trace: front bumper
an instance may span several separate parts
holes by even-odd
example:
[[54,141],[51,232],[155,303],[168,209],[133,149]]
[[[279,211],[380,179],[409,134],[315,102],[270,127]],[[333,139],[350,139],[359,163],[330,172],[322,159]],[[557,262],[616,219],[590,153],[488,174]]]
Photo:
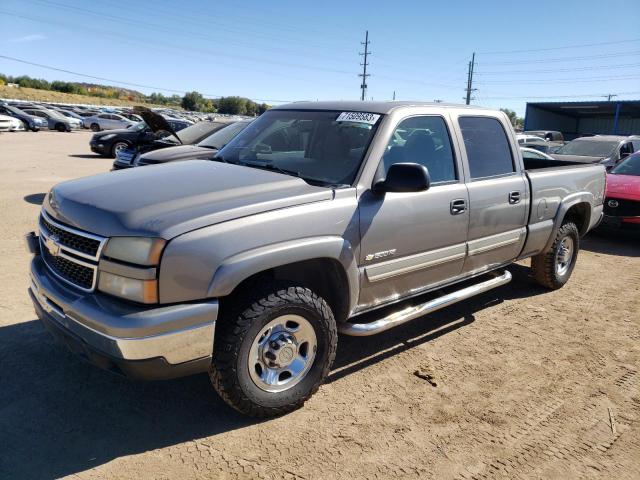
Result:
[[630,217],[616,216],[604,215],[603,222],[602,220],[601,226],[605,228],[618,229],[627,229],[636,231],[640,231],[640,217]]
[[97,292],[84,293],[62,283],[51,274],[41,257],[36,254],[31,263],[31,284],[29,290],[36,312],[47,328],[74,352],[99,367],[115,371],[132,377],[146,379],[162,379],[178,377],[206,371],[210,364],[213,351],[213,341],[218,310],[218,302],[214,300],[204,302],[163,306],[137,306]]
[[102,143],[91,141],[90,144],[90,148],[92,152],[97,153],[101,155],[110,155],[110,146],[108,146]]

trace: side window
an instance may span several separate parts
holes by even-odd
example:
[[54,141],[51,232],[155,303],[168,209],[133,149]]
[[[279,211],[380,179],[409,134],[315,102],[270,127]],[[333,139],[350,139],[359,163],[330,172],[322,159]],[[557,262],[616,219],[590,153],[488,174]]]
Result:
[[631,142],[630,142],[623,144],[620,148],[620,154],[623,155],[623,154],[630,155],[632,152],[633,154],[633,146]]
[[392,135],[383,158],[384,169],[385,175],[391,165],[398,163],[417,163],[423,165],[428,169],[432,183],[452,181],[457,180],[454,156],[448,131],[444,118],[437,116],[418,116],[403,120],[396,128]]
[[459,122],[467,154],[471,178],[475,179],[509,174],[515,171],[509,141],[502,125],[497,119],[486,117],[460,117]]
[[522,150],[522,155],[524,159],[541,159],[546,158],[542,155],[528,150]]

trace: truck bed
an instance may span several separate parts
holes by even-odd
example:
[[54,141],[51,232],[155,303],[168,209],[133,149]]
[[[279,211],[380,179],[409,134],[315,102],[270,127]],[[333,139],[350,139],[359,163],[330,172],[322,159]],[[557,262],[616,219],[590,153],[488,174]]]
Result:
[[594,165],[589,163],[571,161],[567,160],[558,160],[536,159],[523,159],[525,170],[534,170],[570,166],[577,166]]

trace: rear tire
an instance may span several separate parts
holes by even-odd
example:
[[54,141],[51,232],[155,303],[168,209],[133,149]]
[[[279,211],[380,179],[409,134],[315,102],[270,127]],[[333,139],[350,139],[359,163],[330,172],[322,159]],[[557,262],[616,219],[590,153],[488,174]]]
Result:
[[273,283],[261,292],[255,292],[237,300],[224,317],[217,324],[213,360],[210,370],[210,379],[216,391],[227,404],[244,414],[256,417],[267,417],[281,415],[299,408],[316,392],[328,374],[334,359],[337,345],[337,330],[332,311],[326,301],[309,289],[285,282]]
[[550,247],[532,258],[531,265],[533,276],[537,283],[549,289],[554,290],[558,289],[565,285],[571,276],[578,256],[580,238],[577,226],[571,222],[567,222],[557,231],[555,239]]
[[96,123],[92,123],[90,127],[90,129],[94,132],[99,132],[101,130],[99,125]]

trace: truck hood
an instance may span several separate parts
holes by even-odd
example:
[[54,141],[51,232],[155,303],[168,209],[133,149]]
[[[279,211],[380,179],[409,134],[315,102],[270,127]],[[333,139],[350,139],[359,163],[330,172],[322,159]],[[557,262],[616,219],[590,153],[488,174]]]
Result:
[[550,154],[554,159],[582,163],[593,163],[591,164],[599,163],[607,157],[598,157],[574,155]]
[[613,174],[608,174],[607,176],[606,197],[613,197],[623,199],[635,200],[640,201],[640,176]]
[[203,158],[211,158],[216,154],[217,150],[204,147],[199,147],[195,145],[180,145],[182,146],[177,146],[159,149],[140,155],[140,162],[157,163],[161,163],[180,160]]
[[56,185],[45,198],[44,207],[53,218],[79,229],[103,236],[144,236],[170,239],[185,232],[250,215],[298,205],[332,199],[334,194],[331,189],[309,185],[302,179],[269,171],[218,162],[194,160],[111,172],[69,181]]

